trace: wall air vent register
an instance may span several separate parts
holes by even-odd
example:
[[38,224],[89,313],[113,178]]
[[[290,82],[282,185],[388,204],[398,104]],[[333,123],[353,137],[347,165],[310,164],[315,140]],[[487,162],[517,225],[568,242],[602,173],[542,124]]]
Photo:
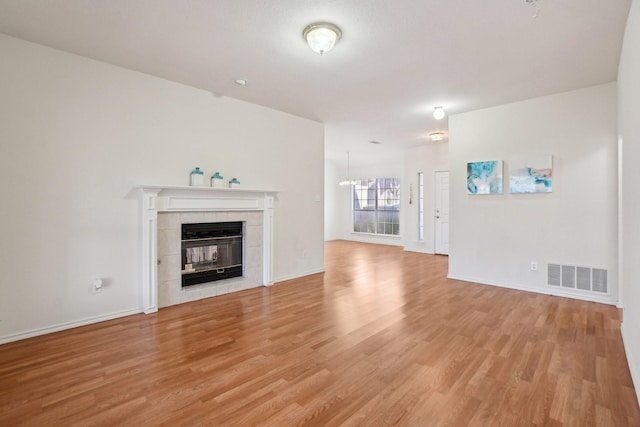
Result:
[[594,292],[602,294],[608,294],[607,270],[605,269],[548,263],[547,266],[547,284],[552,287],[557,287],[582,290],[583,291]]

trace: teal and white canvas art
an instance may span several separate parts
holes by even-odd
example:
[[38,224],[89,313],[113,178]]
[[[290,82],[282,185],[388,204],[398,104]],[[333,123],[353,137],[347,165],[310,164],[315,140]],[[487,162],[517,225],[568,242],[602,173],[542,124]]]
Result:
[[551,155],[517,159],[510,162],[509,187],[511,193],[548,193],[552,192],[553,184],[553,159]]
[[503,194],[503,163],[500,159],[499,161],[493,161],[471,162],[467,163],[467,194]]

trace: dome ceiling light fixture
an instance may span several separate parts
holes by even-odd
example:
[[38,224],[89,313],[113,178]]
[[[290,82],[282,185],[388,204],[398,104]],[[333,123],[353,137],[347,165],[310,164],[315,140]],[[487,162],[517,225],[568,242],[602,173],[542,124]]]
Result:
[[322,55],[332,50],[338,40],[340,40],[342,33],[339,27],[334,24],[326,22],[319,22],[308,25],[303,31],[303,36],[309,46],[313,51]]
[[438,106],[434,108],[433,116],[436,120],[440,120],[445,117],[445,112],[442,106]]
[[432,132],[428,135],[431,140],[434,141],[439,141],[443,140],[446,136],[446,133],[442,131],[435,131],[437,132]]

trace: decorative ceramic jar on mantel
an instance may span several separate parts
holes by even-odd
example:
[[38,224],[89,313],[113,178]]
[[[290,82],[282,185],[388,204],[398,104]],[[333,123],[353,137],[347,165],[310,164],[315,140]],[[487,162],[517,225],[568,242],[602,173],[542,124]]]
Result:
[[224,179],[222,175],[218,172],[215,172],[211,177],[211,187],[214,188],[224,188]]
[[204,172],[198,167],[197,167],[191,172],[190,177],[190,185],[193,186],[204,186]]

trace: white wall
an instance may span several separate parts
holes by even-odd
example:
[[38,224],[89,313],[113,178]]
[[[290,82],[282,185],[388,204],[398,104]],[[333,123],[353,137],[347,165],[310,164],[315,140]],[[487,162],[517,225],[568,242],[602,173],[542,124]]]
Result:
[[[404,229],[404,238],[405,250],[434,254],[435,232],[435,171],[449,171],[448,152],[448,143],[438,143],[411,148],[407,150],[405,156],[405,169],[403,189]],[[424,173],[424,241],[418,241],[418,172]],[[413,203],[409,205],[409,187],[412,183]]]
[[619,133],[623,142],[622,171],[622,201],[623,217],[621,231],[623,253],[622,257],[623,305],[624,309],[622,331],[627,358],[639,401],[640,403],[640,264],[637,259],[640,246],[640,199],[638,167],[640,163],[640,124],[638,120],[640,116],[640,49],[640,3],[636,0],[632,2],[627,24],[619,69],[618,84]]
[[[138,202],[135,187],[141,184],[187,185],[189,171],[197,165],[209,173],[219,169],[226,177],[237,176],[245,187],[280,190],[275,207],[275,231],[274,276],[276,281],[323,270],[323,245],[324,137],[322,124],[233,99],[217,97],[208,92],[0,35],[0,191],[2,203],[0,274],[0,342],[138,311],[139,307],[138,282]],[[101,294],[90,295],[89,284],[94,277],[108,278]]]
[[325,241],[344,239],[341,220],[342,222],[343,216],[341,210],[344,209],[342,197],[342,188],[337,184],[341,179],[339,165],[334,161],[325,158],[325,203],[324,207],[325,211],[324,220],[325,233],[324,235]]
[[[617,303],[617,143],[616,83],[597,86],[449,117],[450,133],[449,140],[451,215],[450,258],[449,277],[477,282],[531,290],[546,293],[549,289],[546,284],[546,262],[552,262],[607,269],[611,295],[597,300],[610,303]],[[508,184],[504,195],[467,195],[466,190],[466,164],[470,161],[505,160],[504,177],[508,177],[509,161],[519,156],[535,156],[553,154],[554,166],[553,194],[508,194]],[[539,262],[539,271],[530,271],[530,261]],[[590,293],[583,298],[593,299]],[[557,294],[563,293],[555,288]]]

